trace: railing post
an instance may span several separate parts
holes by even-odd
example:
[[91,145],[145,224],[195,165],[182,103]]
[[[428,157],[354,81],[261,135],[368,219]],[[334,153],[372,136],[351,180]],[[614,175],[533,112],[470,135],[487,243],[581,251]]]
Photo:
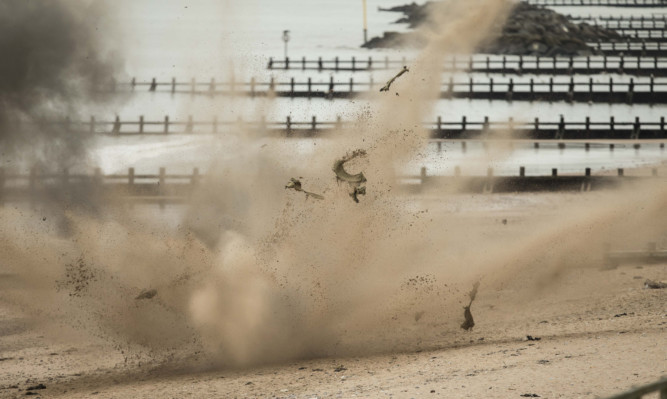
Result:
[[295,77],[290,78],[290,96],[293,97],[294,97],[294,89],[295,85],[294,78]]
[[152,78],[152,79],[149,90],[151,92],[155,92],[157,87],[156,78]]
[[112,133],[117,134],[121,133],[120,132],[121,126],[120,117],[117,115],[112,128]]
[[169,131],[169,116],[165,116],[164,125],[164,134],[167,134]]
[[306,68],[306,57],[304,57],[306,56],[302,57],[302,70],[305,70]]
[[288,134],[291,133],[291,118],[292,117],[288,116],[286,118],[286,130]]
[[193,129],[193,124],[194,124],[192,115],[189,115],[188,118],[185,129],[186,134],[187,133],[192,133]]
[[467,118],[466,116],[462,116],[461,127],[462,125],[462,132],[465,132],[467,128]]
[[353,79],[351,76],[349,83],[349,88],[350,96],[353,92],[353,88],[354,84]]
[[172,78],[171,85],[171,94],[174,94],[176,89],[176,79],[174,78]]
[[355,72],[356,70],[356,61],[354,56],[353,55],[351,63],[352,67],[352,72]]
[[255,91],[256,89],[256,81],[255,77],[252,77],[250,83],[251,97],[255,97],[256,93]]
[[437,130],[439,134],[442,130],[442,126],[441,128],[442,123],[442,119],[441,116],[438,116],[437,119]]
[[320,71],[321,72],[323,68],[323,62],[321,57],[318,57],[318,71]]
[[335,71],[338,72],[339,68],[339,58],[336,56],[334,61],[335,65]]
[[128,170],[128,185],[130,186],[134,185],[135,177],[135,171],[134,167],[130,167]]
[[92,116],[90,118],[90,132],[91,134],[95,133],[95,127],[96,123],[95,118],[96,117]]
[[650,77],[649,87],[650,93],[653,94],[654,92],[654,77],[652,73]]
[[519,175],[521,177],[525,177],[525,168],[524,166],[520,166]]
[[311,130],[314,132],[315,132],[317,127],[317,123],[316,116],[312,116],[311,126]]
[[274,58],[270,57],[268,62],[268,66],[267,69],[272,70],[273,68],[273,59]]
[[144,133],[144,117],[145,116],[141,115],[139,121],[139,133],[142,134]]
[[534,98],[534,80],[532,77],[529,82],[529,88],[531,96],[531,100],[535,99]]

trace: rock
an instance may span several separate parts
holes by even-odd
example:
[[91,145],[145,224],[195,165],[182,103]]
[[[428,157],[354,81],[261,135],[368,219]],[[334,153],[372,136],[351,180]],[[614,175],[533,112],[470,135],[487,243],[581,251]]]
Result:
[[[481,44],[477,51],[485,53],[508,55],[561,56],[583,56],[595,54],[595,50],[587,45],[586,42],[609,41],[617,41],[622,39],[621,35],[614,31],[584,23],[576,24],[552,10],[535,6],[521,1],[512,10],[504,25],[496,27],[497,35]],[[421,47],[426,43],[412,32],[405,33],[385,32],[383,36],[373,38],[361,47],[372,48]],[[412,29],[427,22],[429,13],[434,3],[428,2],[423,5],[417,6],[413,4],[384,10],[402,12],[406,15],[397,22],[407,22]]]
[[341,372],[346,370],[348,369],[343,366],[344,365],[340,365],[334,369],[334,372]]
[[140,294],[134,299],[138,300],[145,299],[150,299],[157,295],[157,290],[153,289],[149,289],[151,290],[142,290]]
[[33,386],[27,388],[26,390],[28,391],[37,390],[41,390],[46,389],[46,386],[44,384],[40,383],[40,384]]
[[644,284],[644,288],[655,289],[663,289],[667,288],[667,283],[656,281],[654,281],[647,279]]

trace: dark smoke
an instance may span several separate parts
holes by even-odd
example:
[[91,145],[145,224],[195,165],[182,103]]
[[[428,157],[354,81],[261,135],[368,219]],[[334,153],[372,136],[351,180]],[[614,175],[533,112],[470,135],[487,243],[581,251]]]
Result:
[[95,95],[95,89],[102,80],[108,80],[118,70],[120,63],[111,53],[107,47],[110,40],[102,40],[100,32],[109,32],[104,19],[108,8],[99,2],[67,1],[3,0],[0,4],[0,140],[2,166],[9,169],[37,167],[53,171],[59,171],[77,164],[85,158],[88,139],[90,134],[70,129],[63,123],[56,125],[51,122],[63,122],[66,116],[78,120],[82,104],[103,100]]

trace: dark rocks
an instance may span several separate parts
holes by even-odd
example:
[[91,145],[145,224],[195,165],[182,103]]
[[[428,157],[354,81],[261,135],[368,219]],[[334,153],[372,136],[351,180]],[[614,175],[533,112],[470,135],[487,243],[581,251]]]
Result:
[[[615,31],[589,25],[585,23],[577,24],[573,23],[564,16],[551,10],[534,6],[527,3],[521,2],[514,7],[504,25],[496,27],[497,35],[481,45],[477,50],[483,53],[515,55],[552,56],[566,56],[589,55],[594,54],[594,50],[588,46],[586,42],[609,41],[617,41],[623,38]],[[373,38],[361,47],[372,48],[420,47],[425,44],[419,36],[413,33],[385,32],[383,36]],[[413,4],[401,7],[395,7],[388,10],[404,12],[405,16],[398,21],[409,23],[411,27],[416,27],[426,22],[428,18],[429,12],[434,3],[428,2],[418,7]]]
[[647,279],[644,284],[645,289],[646,288],[653,289],[663,289],[667,288],[667,283],[657,281],[653,281],[649,279]]
[[157,294],[157,290],[153,289],[148,289],[150,290],[143,289],[137,297],[135,297],[136,300],[149,299],[150,299],[156,296]]

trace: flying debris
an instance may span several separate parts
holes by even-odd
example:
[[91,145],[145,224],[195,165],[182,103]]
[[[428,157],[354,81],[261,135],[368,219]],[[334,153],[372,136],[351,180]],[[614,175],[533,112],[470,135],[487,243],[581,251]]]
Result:
[[352,191],[349,194],[356,203],[359,203],[358,195],[366,195],[366,187],[362,185],[367,181],[363,173],[359,173],[354,175],[348,173],[344,168],[345,163],[357,157],[362,157],[366,155],[366,151],[362,150],[356,150],[342,158],[335,161],[332,169],[336,176],[338,182],[343,181],[348,183]]
[[150,299],[156,296],[157,294],[157,290],[154,289],[146,290],[145,289],[141,291],[141,293],[136,297],[134,298],[137,300],[146,299]]
[[296,191],[305,193],[306,197],[306,198],[311,197],[312,197],[319,200],[323,200],[324,198],[323,196],[315,193],[310,192],[303,190],[301,181],[299,179],[291,178],[290,180],[285,187],[285,189],[291,189]]
[[380,92],[387,91],[389,91],[390,87],[396,79],[400,77],[402,75],[407,72],[409,72],[409,69],[405,65],[401,71],[400,71],[383,86],[380,90]]
[[469,305],[464,306],[464,316],[465,320],[460,327],[465,330],[471,330],[475,325],[473,317],[470,309],[473,302],[476,296],[477,292],[480,283],[478,280],[473,286],[473,288],[469,294],[470,300]]

